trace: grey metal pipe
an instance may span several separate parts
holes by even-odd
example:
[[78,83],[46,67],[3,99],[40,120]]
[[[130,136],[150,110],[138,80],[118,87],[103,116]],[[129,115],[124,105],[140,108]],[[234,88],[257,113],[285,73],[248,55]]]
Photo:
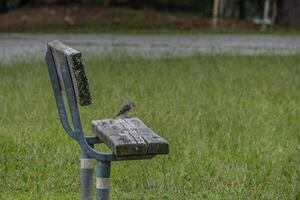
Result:
[[87,155],[84,151],[81,151],[81,192],[81,200],[92,200],[94,195],[93,194],[93,179],[94,163],[94,159],[93,159]]
[[97,171],[96,190],[96,200],[108,200],[109,198],[109,188],[110,176],[110,172],[111,162],[98,161],[97,164]]

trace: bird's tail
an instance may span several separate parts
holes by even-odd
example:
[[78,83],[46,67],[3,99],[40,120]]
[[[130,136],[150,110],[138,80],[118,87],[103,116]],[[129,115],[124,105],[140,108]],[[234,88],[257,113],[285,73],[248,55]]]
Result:
[[117,113],[113,119],[115,119],[119,117],[120,116],[119,112],[118,115]]

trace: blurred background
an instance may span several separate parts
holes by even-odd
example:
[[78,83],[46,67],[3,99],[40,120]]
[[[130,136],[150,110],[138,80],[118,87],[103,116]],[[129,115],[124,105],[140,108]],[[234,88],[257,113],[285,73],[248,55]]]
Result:
[[111,196],[113,200],[144,200],[245,199],[300,200],[300,50],[300,0],[71,0],[0,0],[0,185],[0,200],[45,200],[78,199],[80,195],[79,164],[80,147],[65,132],[60,124],[44,59],[47,41],[59,40],[81,51],[89,81],[94,102],[92,106],[80,109],[84,127],[88,134],[94,135],[90,129],[90,120],[109,119],[126,103],[133,101],[138,105],[132,115],[140,118],[170,143],[170,154],[147,161],[117,162],[113,163],[111,181]]
[[108,32],[115,31],[119,32],[134,31],[159,31],[163,32],[174,31],[216,31],[220,32],[233,31],[282,31],[300,30],[300,0],[184,0],[90,0],[0,0],[0,32],[50,32],[64,32],[69,30],[72,32],[76,31],[83,32]]

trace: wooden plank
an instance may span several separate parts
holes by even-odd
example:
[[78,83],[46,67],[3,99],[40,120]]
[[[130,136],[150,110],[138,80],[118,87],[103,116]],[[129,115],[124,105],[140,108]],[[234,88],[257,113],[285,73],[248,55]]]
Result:
[[69,47],[61,42],[56,40],[55,40],[48,43],[48,47],[50,47],[55,64],[57,73],[60,83],[61,89],[64,90],[65,88],[64,83],[62,77],[61,71],[61,67],[60,66],[62,61],[65,57],[65,56],[69,57],[70,56],[81,56],[81,54],[79,51]]
[[54,61],[56,69],[57,74],[59,81],[61,89],[61,90],[65,90],[65,88],[62,76],[61,67],[61,63],[64,58],[64,54],[61,52],[56,50],[56,48],[52,46],[52,42],[51,42],[49,43],[48,44],[49,48],[50,46],[51,51]]
[[77,100],[78,103],[82,106],[88,105],[92,104],[92,100],[89,87],[88,80],[87,76],[86,75],[84,67],[81,60],[81,56],[80,56],[76,55],[78,56],[73,56],[69,58],[69,66],[71,71],[72,69],[72,79],[75,92]]
[[96,120],[92,121],[92,128],[93,130],[100,139],[101,140],[112,150],[114,154],[118,156],[139,155],[145,155],[147,151],[147,146],[145,142],[137,142],[134,137],[130,134],[130,130],[127,129],[121,125],[121,123],[116,120],[112,119],[107,119],[103,120]]
[[68,46],[61,42],[56,40],[49,42],[48,45],[49,46],[56,51],[61,53],[62,54],[67,56],[71,56],[80,54],[81,56],[81,52],[69,46]]
[[148,151],[147,154],[168,154],[169,152],[169,146],[168,142],[161,137],[152,130],[147,126],[139,119],[136,117],[132,117],[134,118],[127,118],[125,119],[127,123],[131,124],[129,125],[136,128],[138,133],[143,137],[146,142],[148,147]]
[[61,88],[63,91],[65,88],[64,83],[62,78],[61,69],[61,63],[65,57],[66,57],[68,61],[68,65],[72,80],[73,84],[74,91],[76,98],[77,102],[82,106],[91,104],[92,100],[89,88],[88,80],[85,71],[84,67],[81,60],[81,52],[62,43],[58,41],[52,41],[48,43],[48,47],[51,49],[52,55],[54,59],[55,64],[57,73]]
[[169,146],[166,140],[165,140],[155,133],[140,120],[135,117],[133,118],[125,118],[113,119],[97,120],[92,121],[92,128],[98,137],[113,151],[115,155],[120,156],[145,155],[166,154],[169,152]]
[[129,134],[134,138],[137,143],[141,143],[146,144],[146,143],[142,136],[140,136],[136,128],[131,126],[132,125],[128,124],[126,120],[122,118],[117,118],[116,121],[127,130],[129,130]]

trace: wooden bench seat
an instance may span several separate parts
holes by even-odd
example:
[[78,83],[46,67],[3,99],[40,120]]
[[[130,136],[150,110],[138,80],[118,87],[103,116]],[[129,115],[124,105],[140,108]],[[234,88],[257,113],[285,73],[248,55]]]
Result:
[[136,117],[130,118],[119,118],[115,119],[93,120],[92,123],[92,129],[95,133],[97,137],[111,149],[116,156],[122,156],[145,155],[168,154],[169,150],[169,146],[166,140],[165,140],[144,124],[140,119]]

